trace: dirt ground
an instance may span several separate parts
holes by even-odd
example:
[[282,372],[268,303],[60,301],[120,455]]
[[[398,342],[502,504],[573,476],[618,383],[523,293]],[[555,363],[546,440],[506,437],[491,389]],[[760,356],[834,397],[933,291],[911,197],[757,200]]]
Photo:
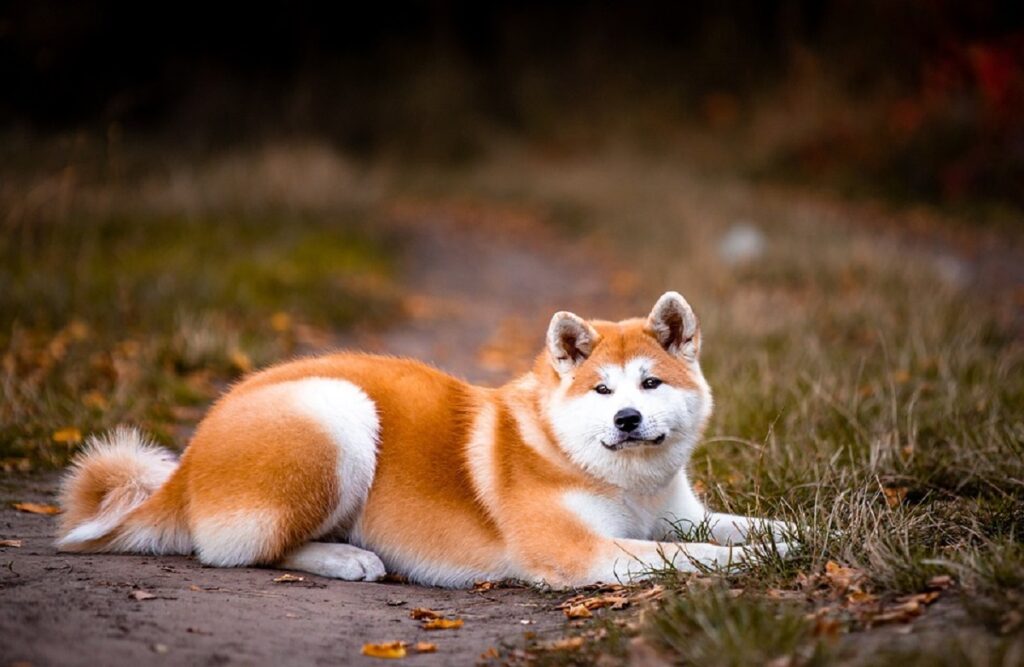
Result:
[[[363,643],[393,641],[437,643],[437,653],[408,656],[407,664],[472,664],[491,647],[518,640],[526,631],[557,636],[566,623],[556,598],[526,588],[497,588],[487,591],[446,590],[395,583],[342,583],[306,574],[302,582],[274,583],[281,572],[262,569],[212,569],[190,558],[58,554],[52,546],[56,517],[14,511],[14,501],[55,502],[58,474],[4,477],[0,491],[0,539],[21,539],[22,547],[0,547],[0,665],[80,665],[373,664],[381,661],[360,655]],[[430,224],[410,225],[405,266],[412,318],[388,331],[352,334],[343,344],[421,358],[472,380],[491,383],[510,374],[535,353],[553,309],[571,308],[595,315],[619,316],[616,304],[599,303],[603,282],[586,267],[578,247],[572,262],[554,261],[560,242],[539,230],[524,228],[521,234],[498,234],[484,227],[468,227],[438,212]],[[463,618],[463,629],[426,632],[408,614],[414,607],[426,607]],[[134,592],[144,591],[155,596],[139,601]]]

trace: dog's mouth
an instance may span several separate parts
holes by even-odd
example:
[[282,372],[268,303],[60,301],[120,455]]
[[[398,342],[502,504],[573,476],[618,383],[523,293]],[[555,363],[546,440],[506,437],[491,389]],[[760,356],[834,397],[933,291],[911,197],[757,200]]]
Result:
[[631,448],[643,446],[654,446],[661,445],[665,440],[667,434],[663,433],[653,438],[641,438],[629,437],[619,441],[609,443],[601,440],[601,443],[604,447],[612,451],[616,451]]

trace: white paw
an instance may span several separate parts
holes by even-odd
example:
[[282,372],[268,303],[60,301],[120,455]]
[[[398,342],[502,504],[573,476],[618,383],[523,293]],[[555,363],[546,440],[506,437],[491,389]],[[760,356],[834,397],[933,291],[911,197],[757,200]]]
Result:
[[301,547],[283,561],[279,567],[309,572],[321,576],[351,581],[376,581],[387,575],[384,565],[379,557],[374,553],[348,544],[338,543],[310,543]]

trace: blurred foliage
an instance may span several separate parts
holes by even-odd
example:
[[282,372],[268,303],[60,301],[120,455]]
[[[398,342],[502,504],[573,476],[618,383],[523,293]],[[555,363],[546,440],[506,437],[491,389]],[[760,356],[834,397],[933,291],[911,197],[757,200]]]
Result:
[[386,249],[389,239],[369,229],[356,211],[329,217],[294,214],[95,218],[73,215],[61,222],[21,224],[9,227],[0,239],[0,467],[23,471],[39,465],[62,465],[86,435],[122,423],[136,423],[169,445],[202,416],[201,408],[238,375],[299,351],[331,346],[336,331],[353,325],[378,323],[398,313],[398,296],[392,285],[393,252]]
[[710,149],[769,179],[798,179],[844,189],[943,202],[1024,203],[1024,10],[1019,2],[1000,0],[914,2],[909,0],[676,3],[405,2],[351,6],[304,3],[237,9],[186,2],[154,24],[145,6],[113,0],[74,4],[21,0],[0,8],[0,125],[15,133],[84,130],[116,143],[156,134],[198,152],[255,141],[314,136],[357,156],[395,155],[459,163],[475,160],[506,138],[524,138],[552,156],[586,152],[625,141],[655,152],[680,144],[692,156]]

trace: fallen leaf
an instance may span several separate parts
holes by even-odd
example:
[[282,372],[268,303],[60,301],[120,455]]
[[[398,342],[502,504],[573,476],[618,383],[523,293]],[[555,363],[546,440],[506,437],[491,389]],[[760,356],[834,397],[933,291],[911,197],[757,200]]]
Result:
[[443,617],[443,613],[431,609],[418,607],[410,610],[409,617],[415,620],[432,619],[438,619]]
[[464,626],[463,619],[453,619],[436,618],[425,621],[421,627],[425,630],[437,630],[458,629]]
[[655,599],[660,599],[665,591],[664,586],[660,585],[656,585],[651,588],[632,597],[633,601],[639,601]]
[[142,589],[134,589],[130,594],[131,597],[138,601],[148,600],[158,598],[154,593],[149,592]]
[[395,598],[390,598],[386,600],[386,606],[402,606],[406,604],[406,600],[399,599]]
[[18,548],[22,547],[23,541],[20,539],[5,539],[0,541],[0,547],[9,547]]
[[437,646],[435,643],[420,641],[415,644],[413,648],[418,653],[433,653],[437,651]]
[[856,587],[864,577],[863,572],[856,569],[842,566],[832,561],[827,561],[825,569],[825,577],[831,585],[841,593],[852,587]]
[[891,508],[898,507],[905,499],[908,491],[908,487],[885,487],[883,490],[887,505]]
[[287,573],[273,579],[273,583],[294,583],[306,581],[304,577],[290,574]]
[[374,644],[370,643],[364,644],[360,653],[369,657],[388,659],[398,659],[406,657],[407,653],[406,648],[406,643],[401,641],[390,642]]
[[484,592],[492,590],[495,586],[494,582],[488,581],[482,581],[478,582],[474,582],[474,585],[471,592]]
[[492,646],[482,653],[479,658],[480,661],[486,661],[493,660],[498,658],[500,654],[496,648]]
[[931,589],[943,590],[950,587],[953,583],[953,578],[949,575],[937,575],[928,580],[927,587]]
[[575,651],[579,649],[583,646],[584,641],[584,637],[572,637],[553,641],[542,645],[541,647],[543,650],[554,651]]
[[592,613],[585,604],[578,604],[562,610],[567,618],[572,619],[590,618],[594,615]]
[[161,654],[165,654],[169,652],[169,648],[166,644],[158,643],[153,645],[153,649],[155,653]]
[[61,513],[62,510],[58,507],[54,505],[36,503],[32,502],[22,502],[13,504],[14,509],[24,512],[36,514],[49,515],[55,515]]
[[57,443],[74,444],[81,442],[83,438],[81,431],[75,427],[67,427],[55,431],[51,436],[52,440]]

